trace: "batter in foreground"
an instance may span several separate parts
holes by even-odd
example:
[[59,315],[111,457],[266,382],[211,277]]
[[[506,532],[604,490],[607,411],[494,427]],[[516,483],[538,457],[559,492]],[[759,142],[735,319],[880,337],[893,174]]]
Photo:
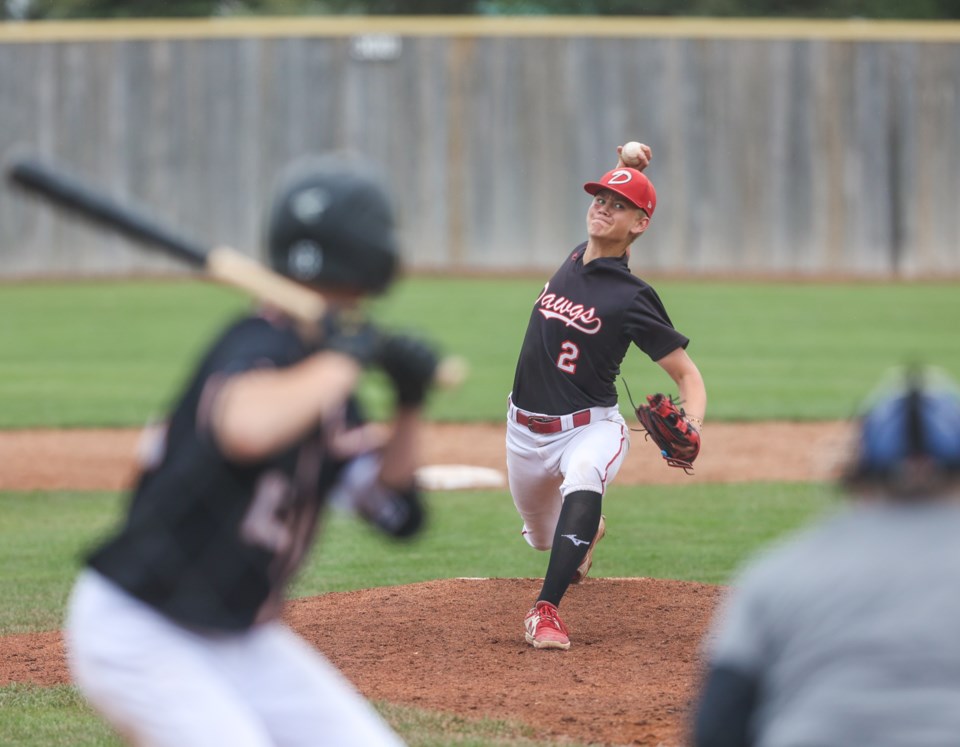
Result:
[[[143,453],[142,470],[122,526],[91,554],[73,590],[66,625],[67,650],[72,676],[84,695],[121,735],[140,747],[317,747],[399,747],[403,742],[338,671],[284,623],[281,615],[287,586],[308,555],[324,510],[331,504],[349,509],[390,536],[412,537],[422,526],[423,510],[414,477],[422,406],[433,380],[437,360],[429,345],[415,338],[385,334],[358,316],[363,299],[388,289],[399,261],[390,202],[375,168],[335,154],[296,160],[281,176],[269,216],[268,246],[274,270],[324,295],[330,307],[321,329],[306,329],[268,307],[229,326],[206,351],[166,423]],[[365,367],[379,367],[395,388],[396,407],[384,437],[364,418],[354,390]]]
[[601,498],[621,466],[629,446],[628,428],[618,409],[616,379],[631,342],[662,367],[677,386],[688,428],[700,431],[706,407],[706,393],[702,375],[686,351],[689,339],[675,329],[655,289],[631,273],[628,262],[632,243],[647,230],[656,206],[656,191],[644,172],[652,153],[645,145],[640,158],[627,167],[621,145],[617,167],[583,188],[594,197],[586,214],[587,240],[575,248],[536,298],[521,351],[509,400],[506,444],[509,487],[523,522],[522,536],[535,549],[551,551],[542,590],[524,620],[525,640],[536,648],[569,649],[568,630],[557,609],[570,584],[582,582],[591,567],[593,550],[605,532]]

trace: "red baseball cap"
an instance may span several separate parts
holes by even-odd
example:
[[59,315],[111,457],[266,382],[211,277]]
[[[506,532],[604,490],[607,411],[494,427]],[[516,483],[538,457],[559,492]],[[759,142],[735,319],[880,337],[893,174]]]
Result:
[[653,184],[643,173],[636,169],[627,167],[613,169],[606,173],[599,182],[589,182],[584,185],[584,190],[591,195],[595,195],[603,189],[611,190],[646,212],[648,216],[652,216],[656,206],[656,194]]

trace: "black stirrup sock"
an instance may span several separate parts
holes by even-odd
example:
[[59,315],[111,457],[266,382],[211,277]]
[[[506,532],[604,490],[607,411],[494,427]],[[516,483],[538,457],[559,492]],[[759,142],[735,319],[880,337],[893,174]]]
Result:
[[602,498],[601,494],[591,491],[578,491],[568,494],[564,500],[555,532],[550,558],[540,595],[538,599],[558,605],[570,584],[576,570],[584,558],[599,527]]

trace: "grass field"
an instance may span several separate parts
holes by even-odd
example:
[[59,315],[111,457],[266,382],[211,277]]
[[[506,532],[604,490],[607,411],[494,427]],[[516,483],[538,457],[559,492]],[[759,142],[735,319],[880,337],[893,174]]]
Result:
[[[710,396],[709,419],[827,419],[847,415],[885,368],[915,360],[938,364],[960,377],[960,346],[952,344],[955,322],[960,316],[960,294],[955,284],[716,284],[672,281],[656,284],[676,326],[693,340],[688,350],[704,374]],[[139,425],[162,410],[181,384],[198,352],[222,324],[248,307],[237,293],[200,282],[144,282],[131,283],[27,284],[0,287],[0,427],[50,426]],[[430,417],[443,420],[501,420],[527,318],[543,279],[472,280],[451,278],[416,278],[402,284],[374,307],[377,319],[388,326],[421,331],[437,342],[445,353],[466,357],[472,371],[467,383],[456,392],[440,392],[432,401]],[[634,348],[623,365],[623,376],[634,393],[670,388],[669,378]],[[384,398],[375,376],[371,376],[366,396],[375,415]]]
[[[935,363],[960,376],[960,347],[952,343],[960,302],[955,284],[778,284],[663,282],[656,285],[677,327],[692,337],[690,352],[704,373],[710,396],[708,420],[829,419],[847,416],[887,367],[913,360]],[[246,310],[246,301],[230,291],[197,282],[149,282],[6,285],[0,293],[0,428],[63,426],[138,426],[161,411],[180,385],[198,351],[227,319]],[[613,527],[602,548],[602,575],[659,577],[722,583],[755,550],[836,503],[828,485],[783,483],[724,485],[693,484],[676,487],[611,487],[604,509]],[[544,558],[516,541],[517,519],[507,492],[430,494],[431,530],[409,545],[388,544],[348,517],[335,515],[292,591],[295,596],[459,576],[540,576]],[[471,364],[471,377],[461,390],[436,394],[429,414],[436,419],[500,421],[527,315],[542,279],[480,280],[415,278],[375,305],[376,317],[391,326],[420,330]],[[82,552],[119,519],[123,495],[99,492],[0,492],[1,634],[57,629]],[[15,685],[0,688],[0,742],[22,746],[119,744],[69,687],[46,688]],[[533,745],[522,727],[498,722],[477,723],[379,703],[388,718],[412,745]],[[668,387],[660,369],[632,350],[623,372],[634,394]],[[362,395],[376,414],[387,397],[375,374],[366,381]]]

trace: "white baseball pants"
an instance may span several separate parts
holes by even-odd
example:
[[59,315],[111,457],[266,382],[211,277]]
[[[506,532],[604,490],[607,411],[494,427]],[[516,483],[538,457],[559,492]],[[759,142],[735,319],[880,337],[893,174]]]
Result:
[[[617,474],[629,449],[629,430],[617,407],[590,408],[590,424],[574,427],[569,416],[564,416],[562,431],[546,434],[534,432],[517,422],[518,409],[511,402],[508,409],[506,443],[508,481],[515,505],[523,521],[523,536],[532,547],[541,550],[551,550],[554,535],[564,496],[571,492],[585,490],[603,495],[607,486]],[[530,417],[550,417],[520,410],[521,414]]]
[[402,746],[403,742],[344,677],[311,646],[280,622],[269,623],[240,634],[202,634],[183,628],[89,569],[79,577],[70,599],[65,634],[68,662],[75,682],[92,705],[132,744],[153,747],[208,747],[213,744],[234,747],[316,747],[321,744],[339,747]]

